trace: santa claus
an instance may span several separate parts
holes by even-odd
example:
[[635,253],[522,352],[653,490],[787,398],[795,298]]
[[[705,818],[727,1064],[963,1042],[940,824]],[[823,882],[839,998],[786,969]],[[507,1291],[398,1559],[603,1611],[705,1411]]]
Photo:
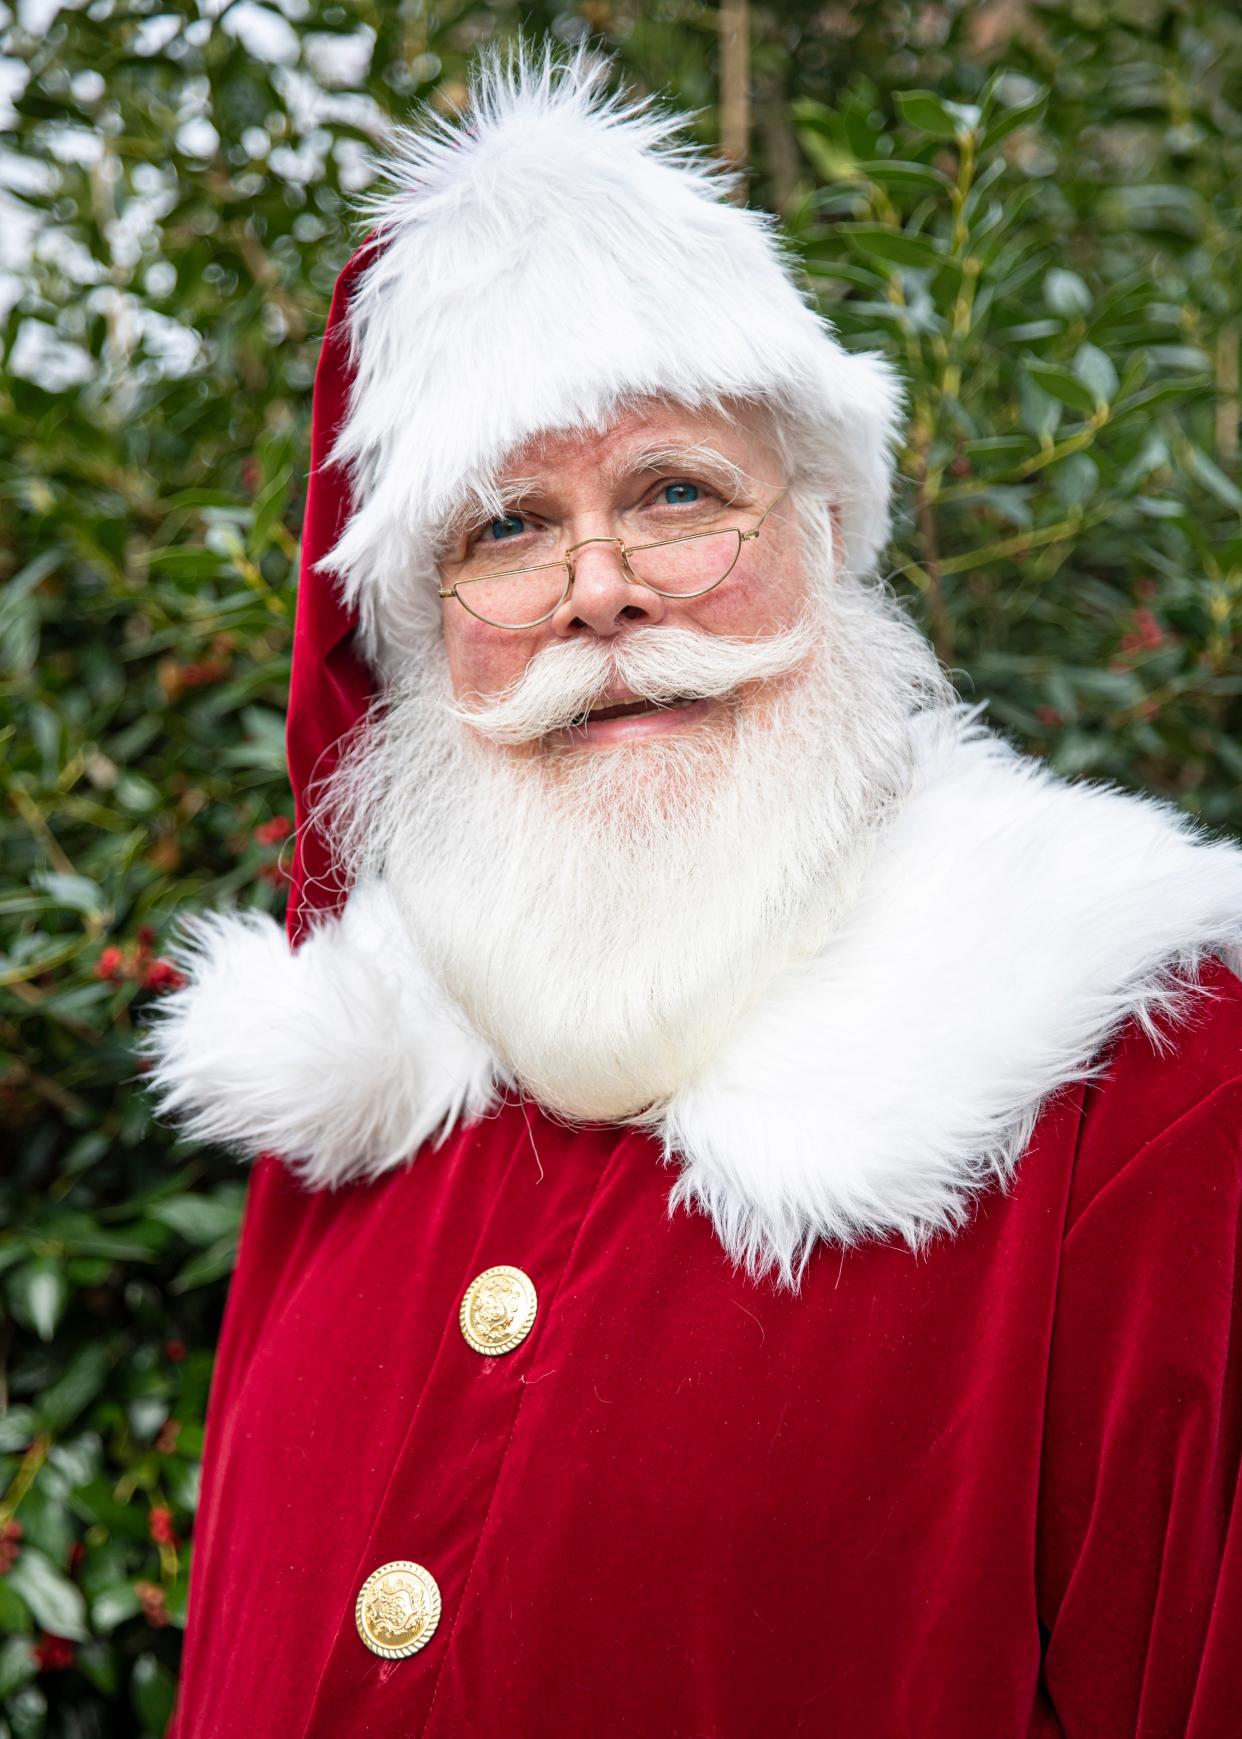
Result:
[[400,140],[371,238],[341,276],[320,365],[288,740],[301,826],[288,941],[262,916],[201,922],[188,987],[170,998],[152,1043],[162,1104],[194,1134],[257,1158],[213,1386],[176,1739],[613,1736],[635,1739],[985,1739],[1236,1734],[1242,1633],[1242,1342],[1236,1320],[1242,1054],[1242,856],[1151,801],[1056,780],[959,707],[928,646],[872,576],[885,536],[899,389],[881,359],[846,353],[795,288],[775,235],[652,107],[617,102],[584,63],[483,68],[460,124],[430,117]]

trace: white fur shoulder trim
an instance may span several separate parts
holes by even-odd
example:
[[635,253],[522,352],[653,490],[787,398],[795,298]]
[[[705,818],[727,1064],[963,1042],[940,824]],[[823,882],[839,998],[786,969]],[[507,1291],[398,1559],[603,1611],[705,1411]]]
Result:
[[[795,1285],[814,1244],[897,1234],[915,1248],[963,1222],[973,1191],[1012,1176],[1041,1105],[1056,1089],[1093,1073],[1103,1045],[1124,1021],[1172,1009],[1209,956],[1242,968],[1242,850],[1206,839],[1170,807],[1099,787],[1069,785],[956,716],[929,723],[917,785],[881,840],[853,918],[821,956],[787,972],[743,1019],[710,1065],[672,1101],[656,1129],[679,1172],[669,1203],[702,1209],[735,1260]],[[272,920],[257,916],[198,920],[184,962],[192,982],[166,999],[146,1044],[161,1107],[198,1139],[280,1153],[312,1188],[376,1176],[411,1159],[423,1142],[489,1110],[503,1078],[499,1066],[416,959],[387,892],[373,884],[355,890],[340,921],[325,924],[293,955]]]
[[794,1284],[816,1242],[899,1234],[914,1248],[963,1221],[972,1191],[1013,1174],[1042,1103],[1055,1089],[1093,1073],[1103,1044],[1124,1021],[1171,1011],[1205,959],[1218,955],[1238,970],[1242,936],[1242,851],[1201,838],[1187,819],[1163,804],[1099,787],[1067,784],[981,730],[937,728],[929,744],[921,782],[884,839],[853,920],[821,957],[792,972],[742,1024],[700,1079],[674,1100],[662,1129],[668,1157],[685,1160],[670,1201],[706,1210],[729,1253],[753,1271],[772,1269]]
[[407,1160],[426,1141],[487,1110],[494,1097],[492,1063],[486,1049],[411,956],[397,913],[382,886],[356,888],[341,919],[318,927],[296,952],[290,951],[282,929],[264,914],[193,919],[179,962],[191,983],[162,1001],[144,1047],[153,1064],[150,1080],[160,1108],[194,1138],[254,1152],[276,1150],[312,1189],[378,1175]]

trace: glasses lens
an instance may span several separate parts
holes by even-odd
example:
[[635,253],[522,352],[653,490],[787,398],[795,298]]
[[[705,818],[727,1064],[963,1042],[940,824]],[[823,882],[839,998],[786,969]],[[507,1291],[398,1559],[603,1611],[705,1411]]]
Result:
[[552,566],[475,579],[460,584],[458,596],[473,614],[494,625],[505,627],[520,627],[535,623],[552,613],[565,595],[567,576],[564,566]]
[[635,578],[667,596],[688,596],[709,589],[726,577],[736,563],[740,550],[741,534],[736,528],[724,531],[693,536],[629,551],[629,566]]

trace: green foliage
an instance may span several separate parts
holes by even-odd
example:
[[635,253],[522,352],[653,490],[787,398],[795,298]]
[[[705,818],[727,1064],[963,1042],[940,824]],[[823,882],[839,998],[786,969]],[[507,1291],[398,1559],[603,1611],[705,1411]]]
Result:
[[[244,1173],[151,1125],[131,1047],[143,1007],[171,982],[165,951],[174,914],[231,900],[278,909],[290,812],[281,737],[313,367],[333,279],[357,235],[347,212],[365,145],[417,96],[452,101],[475,43],[514,31],[519,9],[504,4],[228,6],[211,20],[187,0],[147,8],[100,1],[11,28],[5,51],[21,76],[4,134],[6,177],[30,223],[30,265],[3,321],[0,395],[0,732],[4,789],[0,951],[0,1302],[0,1736],[162,1733],[175,1685],[211,1358],[240,1215]],[[891,571],[970,694],[1057,765],[1168,793],[1214,825],[1237,825],[1242,495],[1236,477],[1240,258],[1233,209],[1242,159],[1239,24],[1224,2],[1053,0],[980,7],[884,1],[855,9],[796,3],[752,17],[752,197],[781,211],[814,292],[851,347],[883,350],[906,378],[911,418]],[[717,12],[695,0],[593,4],[521,9],[528,34],[574,41],[589,28],[617,49],[629,80],[693,108],[702,141],[717,139]]]

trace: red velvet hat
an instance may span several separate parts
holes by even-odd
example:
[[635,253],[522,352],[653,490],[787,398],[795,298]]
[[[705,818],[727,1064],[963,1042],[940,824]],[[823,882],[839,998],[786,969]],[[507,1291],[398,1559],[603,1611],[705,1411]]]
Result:
[[314,384],[311,463],[303,531],[286,738],[289,773],[295,799],[297,831],[286,925],[291,943],[298,944],[318,915],[338,912],[348,892],[333,869],[322,834],[307,825],[307,788],[335,768],[343,741],[366,714],[378,684],[357,643],[357,618],[342,601],[333,577],[317,565],[336,542],[352,510],[349,478],[343,465],[330,463],[330,453],[347,412],[351,382],[347,318],[350,297],[374,249],[369,240],[355,253],[341,273],[335,287]]

